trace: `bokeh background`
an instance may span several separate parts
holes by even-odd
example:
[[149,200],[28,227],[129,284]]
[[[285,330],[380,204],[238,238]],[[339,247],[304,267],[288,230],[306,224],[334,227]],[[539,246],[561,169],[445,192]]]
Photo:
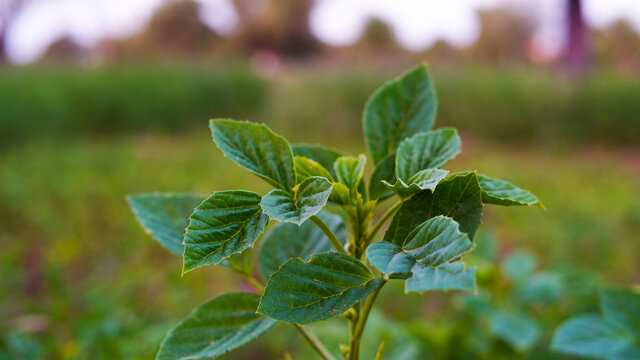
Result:
[[[436,126],[457,126],[463,138],[463,153],[449,166],[453,170],[475,169],[513,182],[536,193],[548,210],[487,208],[474,261],[481,271],[478,297],[453,294],[400,297],[400,286],[386,288],[367,337],[388,340],[388,359],[536,359],[567,358],[547,350],[554,327],[576,312],[595,311],[598,289],[604,286],[633,286],[640,281],[640,2],[633,0],[467,0],[463,1],[257,0],[0,0],[0,359],[151,359],[166,331],[196,305],[221,292],[248,287],[229,271],[211,267],[180,276],[181,261],[145,235],[126,205],[126,194],[153,191],[202,192],[239,188],[265,192],[266,185],[226,160],[212,142],[207,120],[215,116],[264,122],[293,142],[321,142],[351,154],[364,153],[360,117],[365,100],[381,83],[424,60],[429,64],[440,102]],[[284,326],[226,358],[283,359],[285,350],[296,359],[314,358],[295,332]],[[316,327],[316,332],[338,344],[341,319]],[[526,344],[510,337],[515,320],[516,328],[536,331]]]

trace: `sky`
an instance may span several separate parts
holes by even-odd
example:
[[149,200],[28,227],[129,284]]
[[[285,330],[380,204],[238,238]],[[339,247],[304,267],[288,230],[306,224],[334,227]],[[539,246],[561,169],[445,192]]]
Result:
[[[316,0],[310,19],[311,30],[321,41],[334,45],[347,45],[357,40],[369,18],[377,17],[389,23],[399,43],[410,50],[419,51],[442,39],[456,46],[464,46],[474,42],[479,30],[479,21],[476,10],[507,4],[527,12],[538,19],[540,25],[534,36],[534,41],[541,50],[551,55],[560,51],[562,44],[565,0],[393,0]],[[28,63],[37,60],[51,43],[65,36],[69,36],[79,44],[88,47],[95,45],[105,38],[123,38],[141,30],[164,0],[31,0],[11,25],[8,33],[7,50],[11,60],[17,63]],[[620,18],[627,19],[640,32],[640,0],[583,0],[585,20],[592,26],[601,28]],[[218,33],[225,34],[233,30],[236,20],[235,11],[228,0],[197,0],[202,4],[201,15],[202,20]]]

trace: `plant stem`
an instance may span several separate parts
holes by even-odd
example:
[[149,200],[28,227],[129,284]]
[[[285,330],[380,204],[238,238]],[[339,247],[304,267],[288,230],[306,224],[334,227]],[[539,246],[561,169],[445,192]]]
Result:
[[293,324],[305,338],[321,357],[325,360],[336,360],[332,355],[324,346],[312,331],[306,327],[302,325],[298,324]]
[[402,201],[399,201],[396,203],[384,213],[380,219],[369,233],[365,246],[368,246],[373,240],[386,221],[395,214],[395,212],[399,209],[402,204]]
[[381,360],[382,358],[383,353],[385,348],[385,343],[386,342],[382,341],[379,346],[378,350],[376,354],[375,360]]
[[331,243],[337,251],[347,254],[343,246],[337,237],[332,231],[318,216],[315,215],[310,218],[313,223],[326,235]]
[[[373,292],[366,300],[364,306],[357,319],[354,330],[352,335],[355,340],[355,344],[358,349],[355,353],[359,353],[360,340],[363,332],[371,310],[376,299],[382,288],[388,280],[385,276],[380,283]],[[359,358],[350,358],[356,360]]]
[[[336,360],[312,331],[302,325],[293,323],[291,324],[297,329],[316,351],[322,358],[324,360]],[[246,280],[261,294],[263,294],[265,289],[263,285],[259,284],[261,283],[251,275],[242,273]]]

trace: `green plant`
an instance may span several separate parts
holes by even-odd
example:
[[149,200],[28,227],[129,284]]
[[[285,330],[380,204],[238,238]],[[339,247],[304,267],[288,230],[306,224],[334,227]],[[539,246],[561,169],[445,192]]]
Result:
[[568,320],[556,330],[552,343],[552,349],[559,352],[592,358],[612,360],[631,360],[640,358],[640,293],[631,290],[610,288],[602,291],[600,298],[600,304],[602,316],[591,314],[579,315]]
[[[542,206],[534,195],[507,182],[473,172],[451,173],[440,168],[460,152],[461,143],[455,129],[431,130],[435,117],[437,102],[426,66],[420,66],[379,89],[366,104],[363,116],[365,139],[375,167],[367,187],[363,181],[366,156],[352,157],[318,145],[291,145],[264,125],[224,119],[211,120],[210,125],[215,142],[227,157],[276,188],[265,195],[243,190],[219,191],[208,197],[192,194],[146,194],[130,196],[129,201],[138,219],[152,236],[171,251],[183,257],[183,274],[205,265],[218,265],[231,268],[253,285],[258,293],[238,292],[218,296],[200,306],[168,333],[159,350],[157,359],[198,359],[218,356],[245,344],[263,334],[279,321],[293,324],[323,359],[334,359],[333,355],[305,324],[341,315],[349,321],[349,338],[340,349],[345,359],[359,359],[362,335],[374,303],[383,286],[392,279],[405,280],[405,292],[461,290],[473,291],[476,287],[475,268],[467,268],[460,258],[474,248],[473,237],[480,224],[483,204]],[[373,224],[375,209],[386,199],[394,196],[399,199]],[[375,241],[379,232],[392,217],[382,241]],[[260,279],[254,275],[254,257],[260,272]],[[376,356],[382,357],[383,345]],[[281,223],[270,228],[269,222]]]

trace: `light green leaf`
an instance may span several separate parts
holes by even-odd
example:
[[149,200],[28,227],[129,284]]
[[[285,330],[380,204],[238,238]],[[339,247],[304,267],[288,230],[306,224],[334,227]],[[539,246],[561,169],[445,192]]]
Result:
[[381,278],[375,278],[372,272],[359,260],[351,256],[335,252],[325,252],[312,255],[309,260],[303,261],[299,258],[289,260],[275,273],[271,276],[265,287],[265,292],[258,308],[258,312],[278,320],[297,323],[306,323],[323,320],[340,314],[370,294],[380,282]]
[[328,200],[339,205],[347,205],[351,203],[351,198],[350,189],[345,185],[341,183],[337,182],[333,182],[333,186],[331,194]]
[[323,166],[327,170],[331,173],[332,177],[335,178],[336,176],[333,166],[335,162],[339,157],[344,156],[344,154],[336,150],[324,147],[325,146],[317,145],[297,144],[292,146],[292,150],[295,156],[301,156],[306,157],[313,160]]
[[564,285],[562,277],[558,273],[548,272],[538,273],[529,278],[516,289],[515,296],[524,304],[551,304],[559,300],[563,295]]
[[385,84],[374,93],[365,106],[363,117],[364,133],[367,146],[375,164],[379,163],[388,155],[394,152],[399,143],[406,138],[415,134],[428,131],[433,123],[437,107],[437,102],[426,65],[422,65]]
[[517,187],[505,181],[489,177],[485,175],[478,175],[478,180],[482,189],[482,199],[484,203],[508,206],[521,205],[531,206],[536,205],[542,208],[545,208],[540,202],[535,195],[528,191]]
[[406,183],[402,180],[398,178],[393,185],[383,180],[382,181],[383,184],[401,198],[406,199],[423,190],[429,190],[433,191],[441,180],[442,180],[450,173],[446,170],[436,169],[427,169],[420,171],[411,177]]
[[514,313],[503,311],[499,311],[492,314],[489,319],[489,325],[491,333],[496,337],[501,339],[514,348],[518,350],[523,351],[530,349],[539,339],[541,331],[540,327],[536,321],[530,317],[524,314]]
[[217,264],[235,254],[239,254],[247,248],[252,246],[257,237],[263,232],[268,220],[267,216],[263,214],[260,205],[261,195],[247,191],[235,190],[216,192],[198,206],[191,216],[189,225],[184,236],[185,249],[184,254],[183,274],[203,265]]
[[358,158],[351,156],[344,156],[337,159],[334,164],[334,168],[338,181],[345,185],[350,189],[356,189],[362,179],[366,162],[366,157],[360,154]]
[[531,276],[537,267],[537,262],[535,258],[531,253],[524,251],[520,251],[511,254],[502,262],[501,267],[506,276],[516,282],[522,282]]
[[166,248],[173,253],[182,256],[184,248],[183,245],[183,235],[189,221],[189,216],[198,205],[204,200],[205,196],[196,194],[158,193],[129,195],[127,199],[137,219],[148,234]]
[[404,202],[394,217],[383,239],[398,245],[403,244],[410,231],[423,222],[435,216],[442,215],[453,218],[460,226],[460,230],[472,238],[481,222],[482,203],[481,198],[481,192],[475,173],[468,172],[450,175],[439,183],[434,191],[422,191]]
[[425,169],[438,168],[442,166],[452,159],[460,152],[461,146],[461,142],[456,130],[448,128],[444,128],[426,133],[417,134],[403,141],[398,148],[396,158],[396,173],[397,177],[406,181],[420,171]]
[[640,342],[640,293],[624,289],[613,289],[607,289],[602,292],[600,302],[604,318],[609,322],[625,329],[635,335],[636,339]]
[[296,184],[293,155],[289,144],[284,138],[274,133],[265,125],[242,121],[236,121],[228,119],[212,119],[210,125],[214,140],[226,156],[242,167],[262,178],[274,186],[290,191]]
[[393,279],[406,279],[412,276],[411,270],[416,261],[414,257],[403,251],[399,246],[387,241],[379,241],[370,245],[366,251],[366,257],[369,262],[381,272]]
[[413,256],[421,264],[433,266],[437,266],[453,259],[459,257],[473,248],[473,244],[466,234],[460,232],[458,224],[453,219],[443,216],[436,216],[426,221],[414,229],[409,235],[402,246],[405,252]]
[[301,182],[305,179],[312,176],[318,176],[326,178],[333,181],[332,175],[323,166],[311,159],[305,157],[299,156],[295,156],[294,161],[296,172],[297,179],[297,183]]
[[253,253],[252,248],[248,248],[240,253],[231,255],[230,257],[223,261],[218,264],[220,266],[226,267],[245,275],[251,275],[253,271]]
[[613,325],[596,315],[582,315],[573,318],[563,323],[556,331],[552,341],[551,348],[556,351],[580,356],[601,357],[612,358],[621,353],[628,352],[634,348],[632,339],[624,330]]
[[196,308],[181,322],[171,330],[163,340],[156,358],[158,360],[171,360],[180,359],[185,360],[208,359],[221,355],[242,346],[263,334],[275,324],[274,320],[262,316],[256,313],[260,298],[257,294],[237,292],[222,295],[212,299]]
[[325,205],[331,193],[332,187],[332,183],[325,178],[313,176],[306,179],[298,185],[293,194],[289,192],[279,189],[273,190],[264,196],[260,204],[263,210],[271,219],[283,222],[288,222],[300,225],[310,217],[318,213]]
[[434,290],[446,291],[449,290],[456,290],[475,291],[476,285],[475,268],[466,269],[464,262],[444,263],[436,267],[424,265],[420,263],[416,262],[412,269],[413,276],[407,279],[405,285],[405,292],[422,292]]
[[[272,273],[276,272],[278,268],[288,260],[295,257],[306,258],[313,254],[330,250],[334,248],[321,230],[311,222],[306,222],[300,226],[289,223],[284,223],[278,224],[270,231],[265,235],[261,243],[258,255],[258,265],[263,278],[267,280]],[[325,211],[321,211],[318,215],[323,221],[344,244],[346,235],[346,228],[342,218],[337,215],[331,214]]]
[[394,194],[390,191],[382,181],[386,181],[388,183],[394,183],[397,178],[395,172],[395,161],[396,156],[395,153],[390,154],[377,164],[370,178],[369,189],[369,197],[373,200],[377,199],[381,201]]

